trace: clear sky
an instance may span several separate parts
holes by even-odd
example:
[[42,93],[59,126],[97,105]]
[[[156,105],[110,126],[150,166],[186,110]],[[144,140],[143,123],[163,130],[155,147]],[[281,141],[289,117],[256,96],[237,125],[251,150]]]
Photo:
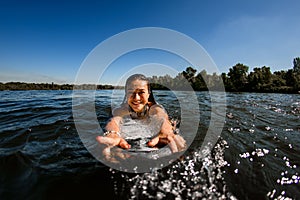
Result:
[[[206,0],[164,0],[82,1],[67,1],[63,0],[41,1],[18,1],[12,0],[10,1],[0,1],[0,82],[16,81],[31,82],[73,83],[80,66],[88,54],[101,42],[116,34],[133,28],[150,27],[160,27],[175,30],[187,35],[201,44],[215,62],[220,72],[228,72],[229,68],[239,62],[249,66],[251,71],[254,67],[270,66],[273,72],[292,68],[293,58],[300,57],[300,0],[254,0],[250,1],[230,0],[226,1]],[[140,55],[138,51],[115,63],[112,69],[110,78],[105,79],[104,83],[114,83],[118,76],[122,76],[126,71],[126,67],[152,62],[165,64],[163,59],[172,60],[167,54],[153,51],[147,51]],[[184,62],[174,62],[166,62],[173,67],[182,71],[187,67]]]

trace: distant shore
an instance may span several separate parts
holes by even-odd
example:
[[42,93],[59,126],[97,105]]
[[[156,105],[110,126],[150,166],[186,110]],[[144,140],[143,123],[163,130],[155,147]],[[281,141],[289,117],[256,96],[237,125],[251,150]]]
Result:
[[68,90],[79,89],[86,90],[105,89],[122,89],[125,87],[121,86],[103,85],[85,84],[79,85],[69,84],[65,84],[45,83],[33,83],[17,82],[13,82],[1,83],[0,81],[0,91],[9,90],[15,91],[16,90]]
[[[102,85],[85,84],[79,85],[68,84],[40,83],[33,83],[15,82],[1,83],[0,81],[0,91],[16,91],[37,90],[78,90],[76,89],[83,90],[107,90],[120,89],[124,89],[124,86]],[[277,90],[268,90],[246,91],[232,91],[224,90],[227,92],[246,92],[267,93],[300,93],[300,91],[296,91],[291,87],[280,87],[282,88],[277,88]],[[169,90],[169,89],[159,84],[151,84],[153,90]],[[206,86],[202,88],[194,91],[219,91],[222,89],[218,88],[211,88],[209,90]],[[177,90],[183,90],[179,88],[178,88]]]
[[[219,75],[215,73],[209,74],[204,70],[197,72],[197,70],[191,66],[187,67],[185,71],[178,73],[176,77],[172,77],[169,75],[148,77],[153,90],[171,90],[184,91],[191,88],[195,91],[215,91],[238,92],[274,93],[300,93],[300,57],[298,57],[293,59],[293,69],[276,71],[272,74],[270,67],[265,66],[261,67],[255,67],[252,72],[248,72],[249,66],[239,63],[238,63],[230,68],[228,73],[223,73]],[[75,84],[63,84],[61,85],[53,83],[34,83],[14,82],[0,83],[0,90],[71,90],[75,89],[84,90],[122,89],[124,89],[124,86],[103,85],[89,84],[73,85]]]

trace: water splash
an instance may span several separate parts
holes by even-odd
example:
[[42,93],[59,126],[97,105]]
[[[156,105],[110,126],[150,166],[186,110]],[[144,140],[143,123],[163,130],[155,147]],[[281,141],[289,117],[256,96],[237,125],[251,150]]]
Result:
[[111,169],[113,176],[117,185],[120,181],[117,177],[121,178],[123,182],[122,186],[115,187],[115,191],[120,197],[124,197],[127,192],[129,192],[127,199],[187,199],[200,199],[204,198],[211,199],[236,199],[233,195],[228,192],[223,176],[223,167],[227,165],[227,163],[224,159],[223,153],[227,145],[226,140],[220,140],[211,152],[208,147],[201,151],[199,149],[185,154],[181,159],[167,167],[159,170],[155,169],[149,173],[140,174],[133,176],[129,174],[124,174]]

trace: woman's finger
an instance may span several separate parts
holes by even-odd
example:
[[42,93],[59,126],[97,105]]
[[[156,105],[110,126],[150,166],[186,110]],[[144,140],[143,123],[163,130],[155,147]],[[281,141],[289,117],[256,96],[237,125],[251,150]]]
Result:
[[173,137],[169,136],[166,138],[170,141],[169,142],[168,144],[170,148],[173,153],[178,152],[178,149],[175,141]]
[[148,146],[153,147],[159,144],[168,144],[170,148],[173,153],[184,150],[186,147],[186,141],[181,136],[177,135],[169,135],[166,137],[162,135],[159,135],[148,142]]
[[99,136],[97,136],[96,139],[100,144],[104,144],[108,146],[116,146],[118,145],[120,141],[119,138],[114,138]]
[[177,148],[178,146],[179,151],[181,151],[185,149],[186,147],[186,141],[183,139],[184,138],[179,135],[175,135],[174,137],[174,141],[175,141]]
[[123,138],[115,137],[113,138],[109,137],[97,136],[96,139],[100,144],[104,144],[108,146],[118,146],[122,148],[126,149],[130,148],[130,146]]
[[130,147],[130,145],[125,141],[127,140],[125,140],[122,138],[121,138],[118,145],[119,146],[124,149],[129,149]]
[[153,147],[155,146],[159,143],[160,137],[158,136],[152,139],[148,142],[148,146]]
[[97,136],[96,139],[100,144],[104,144],[108,146],[118,146],[120,142],[120,138],[114,138],[102,136]]

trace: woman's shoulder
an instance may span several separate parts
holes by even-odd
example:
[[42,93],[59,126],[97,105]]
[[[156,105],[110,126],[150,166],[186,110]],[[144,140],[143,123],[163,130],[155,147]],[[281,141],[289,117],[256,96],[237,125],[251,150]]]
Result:
[[158,103],[151,105],[150,108],[150,113],[151,111],[156,113],[157,112],[162,112],[166,113],[166,111],[162,105],[160,104],[156,104]]
[[122,117],[129,114],[128,107],[126,104],[121,104],[120,106],[112,110],[113,117],[114,116],[120,116]]

